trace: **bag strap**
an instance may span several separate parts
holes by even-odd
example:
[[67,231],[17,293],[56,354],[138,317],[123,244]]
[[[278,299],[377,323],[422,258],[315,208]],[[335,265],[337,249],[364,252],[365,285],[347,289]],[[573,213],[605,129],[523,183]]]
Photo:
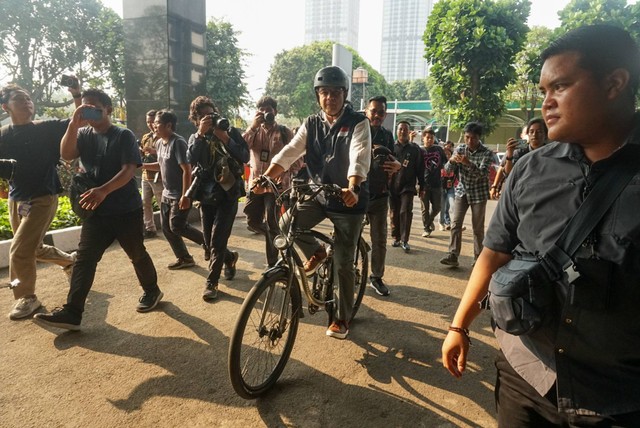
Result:
[[567,225],[558,239],[544,257],[549,257],[565,270],[573,263],[571,258],[595,228],[640,168],[638,161],[638,147],[631,145],[629,151],[624,156],[620,156],[621,160],[620,164],[610,167],[596,182],[594,186]]

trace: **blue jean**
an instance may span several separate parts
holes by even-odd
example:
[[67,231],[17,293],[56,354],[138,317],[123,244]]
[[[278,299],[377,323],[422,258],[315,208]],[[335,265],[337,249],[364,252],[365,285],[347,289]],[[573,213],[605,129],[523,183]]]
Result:
[[132,263],[139,283],[145,292],[158,292],[157,273],[152,260],[143,243],[143,210],[141,208],[128,213],[116,215],[94,215],[83,222],[77,256],[72,275],[67,301],[64,307],[80,317],[84,309],[86,299],[94,281],[97,265],[107,248],[116,240],[128,256]]
[[450,225],[451,223],[450,210],[453,206],[455,195],[455,188],[450,188],[448,189],[443,189],[441,197],[441,203],[440,220],[440,224],[445,225]]

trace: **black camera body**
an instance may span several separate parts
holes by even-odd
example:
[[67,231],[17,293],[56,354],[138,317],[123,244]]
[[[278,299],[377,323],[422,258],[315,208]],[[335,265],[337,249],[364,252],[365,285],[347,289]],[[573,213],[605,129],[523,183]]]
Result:
[[66,75],[62,75],[60,81],[60,85],[71,88],[71,87],[75,87],[77,83],[78,83],[76,78],[71,76]]
[[230,123],[228,119],[221,116],[221,115],[217,113],[213,113],[209,115],[211,117],[213,125],[217,128],[223,131],[228,131],[230,127]]
[[8,180],[12,179],[14,174],[17,161],[14,159],[0,159],[0,178]]

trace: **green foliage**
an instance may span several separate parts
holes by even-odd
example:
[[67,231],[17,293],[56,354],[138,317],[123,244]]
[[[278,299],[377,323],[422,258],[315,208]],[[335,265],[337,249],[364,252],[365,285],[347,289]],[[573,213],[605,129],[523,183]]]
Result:
[[207,66],[206,89],[207,93],[216,103],[226,117],[238,117],[241,108],[249,106],[250,102],[248,91],[246,85],[243,81],[245,74],[243,66],[243,60],[247,54],[238,47],[237,33],[230,23],[213,18],[208,22],[206,32]]
[[[301,122],[308,116],[318,111],[319,109],[313,87],[313,83],[316,72],[320,69],[331,64],[333,42],[325,41],[294,48],[277,54],[271,67],[265,89],[265,93],[275,98],[278,102],[278,113],[284,116],[297,118]],[[392,92],[391,86],[387,84],[382,75],[365,62],[354,50],[348,48],[353,55],[353,68],[362,67],[368,71],[369,81],[366,87],[366,98],[378,95],[389,96]],[[359,109],[360,99],[362,95],[362,85],[354,85],[352,96],[355,107]]]
[[[48,230],[57,230],[81,225],[81,221],[72,210],[69,198],[66,196],[60,196],[58,202],[58,207],[54,218]],[[13,232],[9,222],[8,203],[7,199],[0,199],[0,240],[7,240],[13,238]]]
[[123,44],[122,21],[114,11],[106,8],[97,0],[2,0],[0,6],[0,66],[10,79],[30,91],[39,114],[46,108],[55,108],[74,104],[69,95],[63,100],[55,101],[60,98],[59,78],[65,71],[73,70],[80,79],[93,85],[104,87],[111,85],[117,94],[122,95],[124,91],[122,66],[123,58]]
[[516,78],[513,64],[515,56],[522,48],[528,29],[525,24],[530,11],[530,2],[526,0],[442,0],[434,5],[423,37],[426,47],[426,56],[432,64],[430,84],[430,94],[438,117],[451,116],[452,129],[461,129],[467,121],[474,120],[482,122],[488,132],[495,128],[495,121],[504,111],[504,88]]
[[393,98],[400,100],[406,100],[410,101],[417,100],[429,100],[430,98],[428,88],[427,79],[417,79],[413,80],[404,80],[392,82],[391,86],[393,89]]
[[553,38],[554,32],[546,27],[532,27],[527,36],[525,47],[516,55],[515,68],[517,76],[516,80],[508,86],[505,92],[507,101],[513,101],[518,102],[527,120],[533,118],[535,108],[542,99],[538,86],[541,68],[540,59],[540,54],[549,44]]
[[632,6],[627,6],[626,0],[572,0],[567,6],[558,13],[561,22],[560,33],[562,33],[585,25],[601,23],[607,23],[617,25],[623,28],[629,28],[633,22],[638,22],[638,15],[632,15]]

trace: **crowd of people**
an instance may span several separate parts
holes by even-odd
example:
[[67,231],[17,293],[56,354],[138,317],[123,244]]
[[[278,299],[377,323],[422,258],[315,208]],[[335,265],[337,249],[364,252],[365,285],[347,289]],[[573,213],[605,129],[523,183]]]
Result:
[[[527,122],[522,137],[509,139],[495,182],[489,183],[489,169],[496,167],[494,153],[482,143],[483,125],[472,120],[463,128],[463,143],[438,142],[433,127],[421,129],[422,146],[412,142],[411,123],[400,120],[394,134],[382,125],[387,114],[387,99],[381,95],[370,98],[363,113],[355,111],[347,100],[351,80],[339,66],[324,67],[316,73],[313,85],[320,112],[307,117],[295,132],[277,122],[277,100],[266,95],[257,102],[255,115],[244,133],[227,123],[211,98],[199,96],[192,101],[188,118],[198,130],[186,139],[176,131],[177,117],[170,109],[150,110],[145,117],[150,131],[138,141],[131,131],[111,123],[112,99],[100,89],[81,90],[77,80],[68,88],[77,108],[69,120],[33,121],[34,106],[27,91],[15,84],[1,88],[1,105],[13,122],[0,133],[0,157],[17,161],[10,175],[9,213],[14,235],[10,252],[10,277],[22,281],[14,290],[15,304],[8,317],[16,320],[32,316],[41,325],[78,331],[97,266],[107,248],[116,240],[130,259],[142,291],[136,311],[152,311],[163,298],[153,261],[143,242],[157,235],[151,198],[159,204],[162,232],[177,260],[166,269],[185,269],[197,264],[183,238],[201,247],[209,268],[201,298],[208,302],[217,299],[220,276],[232,281],[240,254],[227,248],[241,197],[247,195],[244,210],[249,228],[264,236],[267,269],[279,262],[273,238],[290,217],[275,208],[277,195],[259,184],[267,177],[287,190],[293,177],[340,186],[341,200],[320,197],[300,204],[297,225],[308,230],[328,218],[334,226],[333,270],[336,302],[328,336],[344,340],[349,333],[355,276],[353,258],[366,215],[369,223],[371,247],[370,287],[383,298],[391,294],[384,277],[389,220],[393,246],[409,253],[414,197],[421,202],[422,237],[429,238],[436,229],[450,232],[448,254],[439,262],[450,267],[458,267],[466,212],[471,209],[474,268],[442,349],[443,366],[454,376],[461,377],[468,358],[471,322],[481,312],[493,274],[506,263],[525,254],[553,263],[553,242],[606,171],[639,164],[640,122],[635,105],[640,76],[640,51],[627,32],[608,25],[579,27],[553,42],[542,55],[542,117]],[[634,213],[640,177],[637,172],[603,220],[571,258],[574,272],[563,271],[546,285],[554,287],[555,304],[543,308],[545,323],[532,334],[515,335],[494,327],[498,342],[496,397],[499,426],[635,426],[640,419],[640,380],[637,324],[633,320],[639,302],[640,224]],[[81,195],[80,206],[94,213],[83,221],[77,252],[69,254],[42,242],[57,208],[57,196],[62,190],[56,169],[60,160],[79,160],[80,168],[93,174],[98,184]],[[70,285],[66,304],[49,313],[43,313],[36,292],[36,260],[57,263],[69,277]],[[327,249],[313,238],[302,236],[297,244],[306,257],[304,269],[310,276],[327,255]],[[490,197],[500,201],[485,235],[485,207]],[[200,211],[201,229],[189,224],[188,215],[194,204]],[[250,166],[248,195],[243,176],[245,163]],[[142,198],[135,175],[142,167]]]

